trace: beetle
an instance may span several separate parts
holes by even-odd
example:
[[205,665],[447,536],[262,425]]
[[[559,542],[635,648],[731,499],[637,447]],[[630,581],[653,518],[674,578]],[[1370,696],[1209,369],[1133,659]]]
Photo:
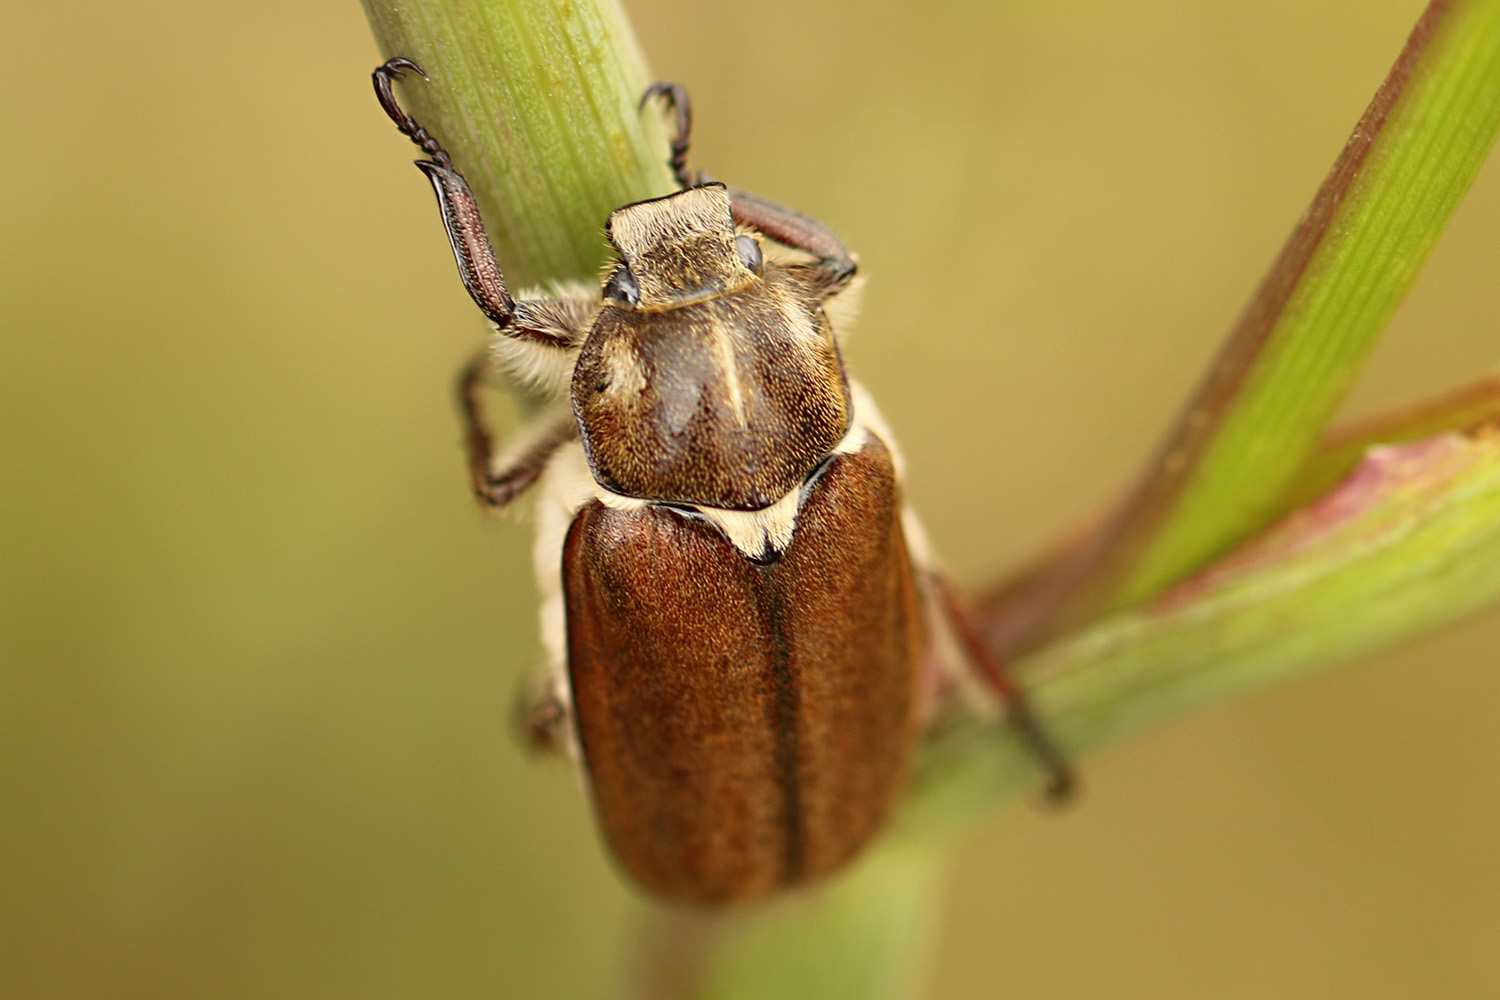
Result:
[[[917,742],[930,717],[944,650],[959,648],[1005,703],[1009,716],[1049,771],[1054,795],[1066,790],[1070,773],[1009,680],[987,656],[932,563],[900,488],[901,459],[869,395],[847,375],[829,313],[855,283],[856,259],[826,225],[768,200],[687,171],[691,107],[680,85],[655,83],[641,99],[661,98],[677,117],[669,162],[680,191],[614,209],[604,227],[615,256],[600,287],[511,298],[471,191],[442,145],[398,105],[391,83],[418,65],[396,57],[374,71],[375,92],[388,117],[429,157],[416,163],[432,185],[464,286],[496,330],[488,352],[464,368],[459,383],[472,487],[483,505],[501,508],[534,486],[538,494],[536,560],[543,596],[543,631],[552,666],[547,690],[528,715],[534,742],[568,745],[582,761],[603,833],[620,865],[646,890],[665,899],[709,905],[751,900],[818,880],[848,862],[885,823],[905,786]],[[495,366],[534,386],[550,404],[504,456],[496,456],[480,403],[480,385]]]

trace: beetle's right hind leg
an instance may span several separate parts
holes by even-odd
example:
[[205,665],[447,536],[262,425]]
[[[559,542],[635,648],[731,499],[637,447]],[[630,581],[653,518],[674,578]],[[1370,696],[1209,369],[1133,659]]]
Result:
[[496,467],[492,434],[480,401],[480,394],[491,365],[487,352],[481,352],[461,369],[457,382],[457,399],[463,419],[471,483],[476,496],[486,506],[497,508],[504,507],[535,483],[558,448],[578,437],[578,425],[570,409],[542,423],[509,460]]
[[1071,763],[1036,716],[1026,695],[1010,674],[990,654],[950,586],[940,573],[932,572],[928,576],[938,603],[972,664],[987,686],[1001,701],[1005,709],[1007,723],[1025,745],[1046,775],[1045,796],[1050,802],[1060,804],[1069,800],[1076,789],[1077,779]]

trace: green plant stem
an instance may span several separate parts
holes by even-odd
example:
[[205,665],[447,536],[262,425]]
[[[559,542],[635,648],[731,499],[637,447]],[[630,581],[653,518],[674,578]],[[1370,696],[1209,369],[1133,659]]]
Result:
[[[1280,517],[1315,501],[1346,477],[1371,447],[1407,442],[1445,432],[1466,432],[1500,424],[1500,371],[1429,397],[1338,426],[1325,434],[1286,492],[1275,514]],[[981,608],[1000,609],[999,621],[989,621],[990,636],[995,639],[998,629],[1010,628],[1022,633],[1037,624],[1016,617],[1027,604],[1046,604],[1046,587],[1080,562],[1088,547],[1098,539],[1102,517],[1083,524],[1018,571],[980,603]],[[995,640],[996,647],[1008,654],[1036,634],[1006,634]]]
[[[1190,459],[1179,450],[1194,442],[1200,420],[1217,425],[1166,521],[1131,565],[1111,603],[1128,604],[1155,593],[1267,523],[1318,440],[1362,362],[1391,315],[1411,287],[1436,240],[1478,172],[1500,129],[1500,3],[1495,0],[1434,0],[1297,231],[1239,326],[1159,460],[1163,471]],[[1241,375],[1223,415],[1211,413],[1214,378],[1244,341],[1260,341],[1253,364]]]
[[1337,427],[1323,437],[1317,450],[1299,473],[1295,482],[1283,500],[1282,515],[1312,502],[1332,488],[1350,472],[1368,448],[1376,445],[1402,443],[1450,431],[1468,431],[1500,423],[1500,371],[1431,397]]
[[[1116,614],[1037,652],[1023,663],[1033,698],[1059,740],[1074,754],[1089,752],[1194,709],[1317,673],[1432,631],[1500,601],[1500,438],[1451,433],[1372,451],[1337,490],[1287,518],[1220,563],[1177,585],[1149,604]],[[1005,800],[1036,781],[1033,762],[1011,736],[966,723],[933,744],[924,763],[923,793],[914,801],[911,818],[920,828],[937,815],[968,814],[983,801]]]

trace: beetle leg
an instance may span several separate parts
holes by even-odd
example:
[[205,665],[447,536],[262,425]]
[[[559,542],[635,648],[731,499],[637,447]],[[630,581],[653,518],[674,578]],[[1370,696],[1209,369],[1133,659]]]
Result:
[[819,259],[808,268],[814,280],[814,293],[821,299],[827,299],[848,287],[857,270],[857,261],[843,243],[826,225],[811,217],[744,190],[729,188],[732,214],[736,222],[748,225],[784,245],[807,252]]
[[1048,734],[1034,713],[1024,692],[1009,673],[989,653],[947,581],[939,573],[930,573],[929,578],[937,598],[977,672],[1005,706],[1008,722],[1047,774],[1046,798],[1055,803],[1066,802],[1076,786],[1076,779],[1070,762]]
[[432,161],[415,161],[432,184],[463,284],[484,315],[505,333],[533,340],[528,331],[510,328],[514,310],[514,302],[509,295],[499,266],[484,230],[476,202],[464,178],[457,171]]
[[[821,222],[752,193],[731,187],[729,191],[733,216],[736,222],[752,226],[778,242],[813,254],[819,260],[813,267],[817,279],[815,291],[821,300],[845,289],[854,276],[858,263],[839,238]],[[685,86],[669,81],[657,81],[648,87],[641,99],[641,108],[653,97],[661,97],[674,113],[676,130],[670,144],[669,166],[678,184],[685,189],[704,184],[710,178],[701,171],[689,171],[686,165],[692,126],[691,103]]]
[[458,403],[464,420],[471,482],[475,495],[485,505],[497,508],[504,507],[537,481],[556,449],[578,436],[577,423],[570,410],[542,425],[540,432],[512,458],[496,469],[493,454],[493,438],[479,399],[485,374],[491,368],[487,354],[479,354],[461,369],[457,386]]
[[673,110],[675,121],[675,133],[670,143],[669,168],[680,187],[686,189],[700,185],[706,179],[702,173],[688,171],[686,164],[690,141],[692,122],[691,104],[686,88],[680,84],[668,81],[657,81],[649,86],[642,96],[639,106],[642,110],[652,97],[660,97]]
[[391,84],[402,77],[406,70],[413,70],[426,81],[427,75],[416,63],[403,57],[397,57],[389,60],[374,71],[372,77],[377,98],[383,109],[402,133],[408,137],[437,163],[445,167],[451,167],[451,160],[438,141],[433,137],[400,107],[394,96]]
[[549,684],[532,691],[528,685],[517,694],[515,723],[519,736],[528,749],[537,753],[556,753],[565,749],[569,744],[570,712],[563,698]]
[[392,83],[410,69],[426,79],[426,73],[411,60],[397,56],[377,68],[372,77],[377,99],[396,127],[432,159],[415,161],[433,186],[463,284],[481,310],[506,336],[556,347],[574,346],[547,332],[516,322],[516,304],[509,294],[502,273],[484,229],[476,201],[465,179],[453,166],[449,155],[436,138],[400,107],[392,91]]

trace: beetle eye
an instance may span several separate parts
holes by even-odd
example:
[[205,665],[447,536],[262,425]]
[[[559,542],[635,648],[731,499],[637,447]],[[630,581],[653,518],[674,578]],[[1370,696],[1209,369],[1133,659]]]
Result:
[[638,305],[640,297],[639,287],[636,279],[632,272],[625,266],[621,264],[610,276],[603,288],[603,298],[607,300],[614,300],[632,307]]
[[757,240],[747,235],[740,235],[735,237],[735,244],[741,263],[749,270],[758,275],[762,272],[763,260],[761,249]]

